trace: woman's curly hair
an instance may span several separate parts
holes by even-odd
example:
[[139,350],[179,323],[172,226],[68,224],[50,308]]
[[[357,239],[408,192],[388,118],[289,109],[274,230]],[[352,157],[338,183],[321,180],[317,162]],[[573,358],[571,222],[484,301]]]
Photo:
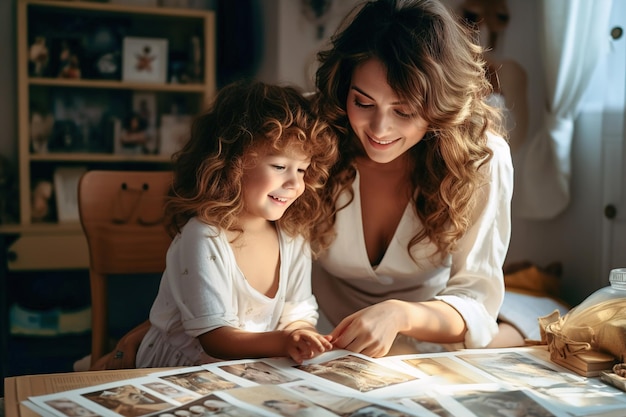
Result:
[[[477,33],[454,16],[437,0],[380,0],[365,2],[348,15],[332,39],[330,48],[318,53],[319,67],[316,73],[316,112],[329,122],[339,137],[340,156],[322,196],[325,204],[335,206],[338,196],[350,188],[356,174],[354,157],[364,154],[363,148],[350,126],[346,113],[346,101],[354,69],[369,59],[379,59],[386,69],[388,83],[398,96],[428,123],[429,128],[423,139],[410,150],[412,165],[413,206],[423,226],[422,230],[416,230],[408,249],[426,239],[436,245],[438,252],[444,255],[454,251],[457,242],[468,229],[476,191],[488,180],[480,168],[492,158],[492,152],[487,145],[487,132],[492,131],[503,136],[500,112],[486,103],[485,98],[493,91],[486,76],[487,68],[483,58],[483,51],[477,42]],[[334,215],[318,225],[319,233],[329,238],[333,234]]]
[[302,235],[311,242],[316,251],[324,248],[315,235],[313,225],[329,214],[325,210],[330,209],[321,203],[319,192],[329,177],[329,172],[338,155],[336,138],[329,126],[312,114],[310,101],[295,87],[272,85],[256,81],[242,80],[223,87],[217,94],[208,111],[196,117],[191,127],[190,139],[181,150],[174,154],[174,178],[171,190],[165,206],[166,222],[171,235],[178,233],[191,217],[195,217],[222,230],[241,231],[237,221],[244,208],[242,193],[242,181],[245,170],[255,165],[258,157],[265,154],[296,150],[310,157],[311,162],[304,176],[305,190],[276,223],[291,236]]

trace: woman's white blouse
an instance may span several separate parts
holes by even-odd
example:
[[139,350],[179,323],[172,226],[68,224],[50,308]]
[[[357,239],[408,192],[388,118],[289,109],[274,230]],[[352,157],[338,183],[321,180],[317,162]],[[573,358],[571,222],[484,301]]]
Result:
[[[422,226],[410,204],[406,208],[391,242],[379,265],[371,267],[366,250],[361,216],[360,179],[358,172],[353,184],[354,200],[345,208],[338,212],[335,227],[338,236],[329,249],[313,267],[313,289],[322,311],[334,326],[348,315],[367,306],[389,299],[397,299],[414,302],[439,299],[454,307],[463,317],[467,326],[465,346],[469,348],[482,347],[489,343],[498,330],[496,320],[504,295],[504,284],[502,268],[509,245],[511,230],[510,208],[513,189],[513,169],[509,147],[502,137],[490,135],[488,142],[494,156],[485,168],[489,181],[477,191],[476,206],[473,213],[473,223],[459,243],[457,252],[442,259],[432,257],[436,247],[426,240],[412,247],[413,261],[407,250],[409,240]],[[345,204],[348,197],[346,193],[338,204]]]

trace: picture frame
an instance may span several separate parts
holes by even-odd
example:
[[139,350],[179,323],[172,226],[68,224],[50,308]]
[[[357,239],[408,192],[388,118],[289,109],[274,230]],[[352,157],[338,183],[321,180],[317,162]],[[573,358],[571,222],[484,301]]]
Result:
[[50,40],[51,46],[51,55],[49,69],[49,76],[56,78],[75,79],[79,79],[83,78],[83,68],[85,64],[85,53],[81,36],[52,36]]
[[158,150],[156,121],[157,119],[157,97],[155,93],[147,92],[134,92],[132,99],[132,109],[119,122],[115,136],[114,149],[115,154],[137,155],[156,154]]
[[56,198],[57,214],[57,219],[59,223],[72,223],[79,222],[78,197],[78,184],[81,177],[88,169],[85,167],[59,167],[55,169],[53,176],[55,194]]
[[160,38],[124,37],[123,41],[122,56],[122,80],[132,82],[161,83],[166,83],[167,77],[168,55],[168,40]]
[[165,114],[161,116],[159,154],[165,156],[170,156],[183,147],[185,143],[189,140],[191,132],[192,116],[190,115],[185,115]]

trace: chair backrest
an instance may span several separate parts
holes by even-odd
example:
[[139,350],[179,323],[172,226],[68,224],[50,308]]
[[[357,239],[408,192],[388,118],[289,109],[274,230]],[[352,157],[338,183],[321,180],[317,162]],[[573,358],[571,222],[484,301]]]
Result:
[[171,185],[173,174],[169,171],[113,171],[93,170],[87,172],[81,177],[78,187],[78,204],[81,224],[89,247],[92,314],[92,339],[91,360],[92,364],[108,351],[108,308],[107,277],[114,274],[141,274],[162,273],[165,267],[165,256],[171,240],[162,222],[164,199]]

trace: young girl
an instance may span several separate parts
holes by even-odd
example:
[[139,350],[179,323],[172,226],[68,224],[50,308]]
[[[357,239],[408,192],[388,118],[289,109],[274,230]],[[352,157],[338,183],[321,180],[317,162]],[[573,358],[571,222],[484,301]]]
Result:
[[310,290],[311,252],[309,242],[317,239],[312,233],[312,225],[324,214],[317,191],[324,183],[337,156],[335,139],[327,126],[311,114],[308,101],[294,88],[268,85],[258,82],[237,82],[224,87],[218,94],[210,110],[195,120],[189,142],[175,155],[173,185],[165,210],[168,225],[174,238],[167,254],[167,262],[158,293],[150,313],[151,326],[139,347],[136,367],[188,366],[223,359],[288,356],[297,362],[311,358],[331,348],[330,340],[316,332],[317,304]]

